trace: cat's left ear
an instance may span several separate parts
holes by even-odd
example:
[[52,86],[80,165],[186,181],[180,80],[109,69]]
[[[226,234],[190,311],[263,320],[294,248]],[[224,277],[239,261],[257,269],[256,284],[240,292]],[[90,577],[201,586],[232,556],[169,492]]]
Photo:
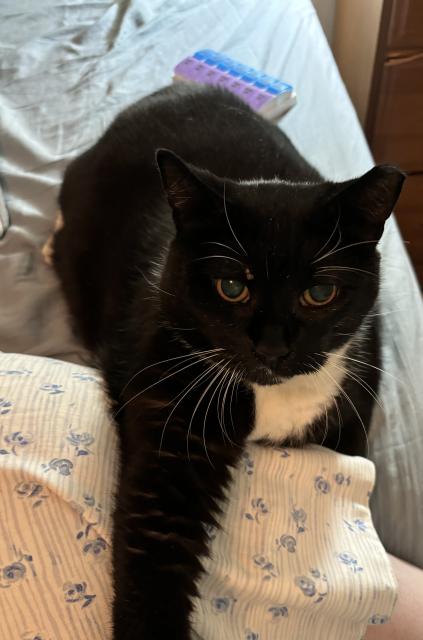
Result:
[[405,177],[404,173],[394,166],[388,165],[378,165],[359,178],[351,182],[338,196],[341,206],[343,226],[348,227],[350,231],[367,239],[378,240],[382,235],[385,221],[390,215],[400,194]]
[[204,202],[208,198],[207,189],[196,174],[201,172],[184,161],[172,151],[165,149],[159,149],[156,153],[156,160],[160,173],[163,186],[167,196],[168,201],[172,209],[176,226],[179,229],[184,226],[191,220],[197,218],[198,211],[204,208]]

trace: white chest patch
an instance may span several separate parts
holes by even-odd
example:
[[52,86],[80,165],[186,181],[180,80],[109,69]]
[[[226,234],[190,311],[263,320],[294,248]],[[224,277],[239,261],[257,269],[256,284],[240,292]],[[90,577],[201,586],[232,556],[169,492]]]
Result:
[[309,425],[316,419],[325,414],[334,403],[334,398],[341,394],[340,387],[345,376],[344,369],[345,363],[342,357],[346,352],[348,348],[347,344],[328,358],[327,362],[320,370],[315,373],[300,375],[294,377],[281,384],[270,386],[252,385],[255,395],[255,426],[249,437],[249,440],[268,439],[277,441],[292,436],[301,439],[305,434]]

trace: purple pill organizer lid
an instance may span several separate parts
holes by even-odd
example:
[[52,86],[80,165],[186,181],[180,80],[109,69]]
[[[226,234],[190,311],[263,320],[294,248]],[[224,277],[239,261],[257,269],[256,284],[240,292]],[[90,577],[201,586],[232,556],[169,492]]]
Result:
[[174,81],[185,81],[222,87],[234,93],[254,110],[270,120],[277,120],[296,103],[296,95],[292,85],[243,64],[221,53],[208,49],[198,51],[181,61],[174,69]]

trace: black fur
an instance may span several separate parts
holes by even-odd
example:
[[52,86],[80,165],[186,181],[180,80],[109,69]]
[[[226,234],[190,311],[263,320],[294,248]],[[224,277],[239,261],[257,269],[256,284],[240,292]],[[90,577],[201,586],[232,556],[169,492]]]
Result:
[[[215,89],[179,85],[157,92],[122,113],[97,143],[68,166],[60,195],[65,227],[55,236],[54,263],[68,302],[75,330],[100,362],[112,401],[121,439],[121,470],[115,515],[114,556],[115,575],[114,636],[117,640],[186,640],[190,633],[191,598],[196,592],[195,583],[201,571],[200,557],[207,553],[207,525],[213,525],[230,475],[254,421],[254,399],[250,383],[272,384],[323,365],[326,355],[358,335],[348,354],[369,364],[359,372],[364,384],[376,390],[379,365],[377,327],[373,316],[379,284],[379,258],[375,247],[400,190],[404,176],[393,167],[377,167],[363,177],[340,184],[327,182],[306,162],[280,130],[257,115],[231,94]],[[330,408],[325,444],[348,453],[364,453],[365,432],[352,405],[341,392],[337,400],[343,418],[341,432],[335,407]],[[331,282],[339,286],[339,295],[327,308],[306,308],[298,302],[303,291],[314,284]],[[249,303],[227,303],[215,292],[217,278],[240,280],[250,288]],[[366,388],[350,378],[344,385],[367,429],[374,401]],[[318,420],[308,432],[308,440],[322,442],[327,420]],[[192,353],[215,348],[225,349],[196,358],[183,359]],[[268,179],[260,184],[240,184],[240,180]],[[197,386],[184,396],[185,390],[198,375]],[[324,258],[339,240],[337,254]],[[319,274],[318,267],[332,267]]]

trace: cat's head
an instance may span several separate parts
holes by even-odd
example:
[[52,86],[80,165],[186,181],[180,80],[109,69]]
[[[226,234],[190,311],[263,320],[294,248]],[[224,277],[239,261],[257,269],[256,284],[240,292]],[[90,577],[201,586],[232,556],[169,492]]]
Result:
[[194,349],[223,348],[231,368],[242,371],[248,381],[260,384],[274,384],[298,374],[311,373],[325,362],[327,353],[338,349],[355,334],[374,305],[379,288],[379,257],[376,247],[402,186],[404,175],[393,166],[376,166],[362,177],[344,182],[296,183],[279,180],[237,182],[220,178],[186,163],[169,151],[159,150],[157,160],[177,230],[162,276],[163,289],[171,293],[162,300],[170,325],[180,328],[180,337]]

